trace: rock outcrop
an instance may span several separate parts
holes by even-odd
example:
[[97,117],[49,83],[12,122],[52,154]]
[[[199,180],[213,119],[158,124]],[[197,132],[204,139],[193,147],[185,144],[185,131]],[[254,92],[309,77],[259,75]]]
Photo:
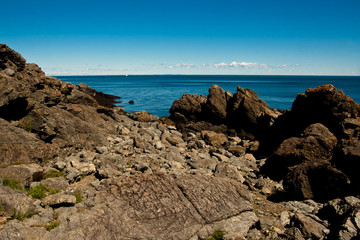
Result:
[[[180,126],[185,126],[185,128],[192,129],[194,124],[203,125],[202,130],[214,130],[214,125],[226,125],[227,128],[217,129],[220,131],[226,132],[228,128],[233,129],[240,135],[252,138],[257,137],[262,137],[267,128],[269,128],[277,117],[282,114],[281,111],[268,108],[268,104],[259,99],[258,95],[253,91],[249,89],[244,89],[238,86],[237,91],[233,96],[229,91],[225,91],[217,85],[212,85],[209,89],[209,94],[207,97],[194,95],[184,94],[179,100],[175,100],[170,110],[170,118],[176,122]],[[210,123],[211,125],[204,127],[203,121]]]

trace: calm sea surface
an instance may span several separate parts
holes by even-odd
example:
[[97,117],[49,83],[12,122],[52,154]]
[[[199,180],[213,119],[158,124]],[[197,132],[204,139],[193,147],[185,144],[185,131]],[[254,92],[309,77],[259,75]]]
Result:
[[[215,83],[225,90],[235,93],[238,85],[244,88],[249,88],[257,92],[260,98],[269,104],[269,107],[283,109],[291,109],[292,103],[295,99],[298,93],[303,93],[306,89],[325,84],[333,84],[336,88],[341,89],[358,103],[360,103],[360,76],[272,76],[253,76],[203,75],[143,75],[125,76],[56,76],[61,80],[75,84],[84,83],[97,90],[113,95],[120,96],[122,101],[121,105],[127,112],[132,112],[145,110],[160,117],[169,115],[169,110],[174,100],[179,99],[184,93],[195,94],[202,94],[207,96],[209,87]],[[135,104],[128,104],[129,100],[133,100]]]

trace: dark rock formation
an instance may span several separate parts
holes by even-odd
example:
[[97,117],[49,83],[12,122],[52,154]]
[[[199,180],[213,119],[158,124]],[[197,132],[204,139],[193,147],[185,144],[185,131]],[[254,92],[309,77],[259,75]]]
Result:
[[181,123],[187,123],[187,121],[194,121],[199,120],[201,119],[202,111],[202,106],[206,101],[206,97],[202,95],[199,96],[195,94],[193,95],[188,94],[184,94],[179,100],[175,100],[172,105],[171,109],[169,111],[171,115],[171,119],[173,119]]
[[207,97],[194,95],[184,94],[179,100],[175,100],[170,110],[170,118],[175,121],[178,125],[184,125],[188,124],[187,127],[200,124],[204,121],[210,124],[207,128],[201,128],[204,130],[211,130],[215,128],[211,125],[226,125],[228,128],[235,129],[238,133],[240,135],[252,138],[255,136],[260,137],[264,134],[264,130],[268,128],[281,113],[281,112],[273,109],[269,109],[267,104],[263,101],[259,99],[258,95],[253,91],[249,89],[237,88],[237,92],[233,95],[229,92],[225,92],[223,89],[216,85],[212,85],[209,89],[209,94]]
[[338,197],[343,196],[349,193],[350,182],[348,178],[345,174],[333,167],[331,165],[329,162],[319,161],[312,161],[314,162],[307,161],[295,166],[284,179],[284,188],[293,198],[298,199],[314,199],[320,201],[324,201]]
[[284,140],[273,154],[268,158],[262,169],[264,173],[273,178],[279,180],[284,178],[289,172],[291,167],[306,161],[329,161],[332,159],[333,153],[337,143],[337,138],[323,125],[319,123],[310,125],[299,137],[294,137]]

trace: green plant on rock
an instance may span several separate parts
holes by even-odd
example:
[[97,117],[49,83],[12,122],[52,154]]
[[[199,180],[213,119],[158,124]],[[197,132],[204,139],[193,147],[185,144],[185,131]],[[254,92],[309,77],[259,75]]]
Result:
[[3,186],[7,186],[13,189],[19,190],[23,190],[23,186],[22,188],[20,181],[13,179],[5,179],[7,178],[3,179]]
[[74,191],[74,195],[76,199],[76,203],[80,203],[82,200],[82,194],[81,196],[80,192],[76,191],[75,193]]
[[16,219],[20,221],[23,221],[24,219],[32,217],[32,216],[36,214],[33,212],[28,212],[24,213],[18,212],[17,211],[14,207],[13,212],[13,213],[11,217],[12,220]]
[[55,228],[59,226],[60,224],[59,220],[54,220],[50,222],[45,226],[45,229],[48,231],[50,231]]
[[30,118],[28,117],[24,117],[26,118],[21,119],[19,125],[19,127],[30,133],[32,132],[32,122]]
[[222,240],[225,234],[225,232],[221,230],[217,230],[208,238],[206,239],[209,240]]
[[21,161],[16,161],[11,164],[15,165],[20,165],[25,164]]
[[28,190],[28,194],[32,197],[37,199],[41,199],[45,197],[46,195],[46,191],[47,191],[46,187],[40,184],[38,185],[34,186],[36,187],[31,188]]
[[32,197],[37,199],[41,199],[45,197],[48,194],[46,193],[55,194],[59,192],[60,192],[60,190],[51,188],[52,187],[47,187],[41,184],[40,184],[26,191]]
[[58,177],[62,177],[66,175],[65,174],[63,171],[58,171],[53,169],[51,170],[43,176],[43,179],[52,178]]

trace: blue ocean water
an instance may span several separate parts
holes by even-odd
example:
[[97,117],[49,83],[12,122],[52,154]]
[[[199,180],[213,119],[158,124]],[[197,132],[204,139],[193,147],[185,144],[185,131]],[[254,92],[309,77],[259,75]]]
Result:
[[[333,84],[336,88],[341,89],[358,103],[360,103],[360,76],[279,76],[269,75],[263,76],[253,75],[249,76],[239,75],[147,75],[137,75],[123,76],[57,76],[60,80],[75,84],[84,83],[97,90],[112,95],[120,96],[122,101],[119,105],[129,112],[133,112],[145,110],[160,117],[169,115],[169,110],[174,100],[179,99],[184,93],[193,94],[202,94],[207,96],[209,87],[215,83],[225,90],[235,93],[238,86],[254,90],[262,100],[268,103],[269,107],[281,109],[291,109],[292,103],[295,99],[298,93],[304,93],[306,89],[316,87],[325,84]],[[133,100],[136,104],[128,104],[129,100]]]

